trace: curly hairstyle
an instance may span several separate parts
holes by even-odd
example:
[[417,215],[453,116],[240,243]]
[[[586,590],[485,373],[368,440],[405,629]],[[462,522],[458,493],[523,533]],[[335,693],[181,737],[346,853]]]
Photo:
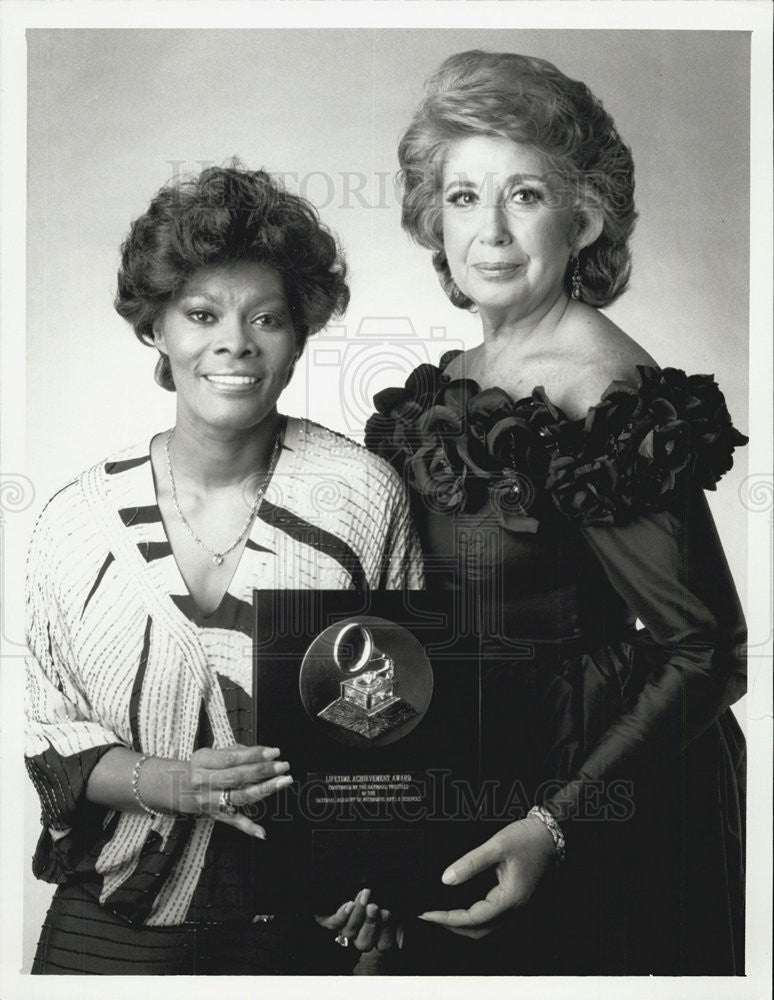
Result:
[[[482,134],[528,144],[539,151],[566,185],[579,223],[592,212],[602,217],[602,232],[593,244],[579,251],[583,301],[595,306],[607,306],[627,288],[631,265],[628,241],[635,223],[633,163],[630,150],[619,137],[611,117],[583,82],[571,80],[547,61],[522,55],[471,50],[448,57],[426,83],[426,94],[401,140],[398,149],[402,190],[402,225],[417,243],[433,251],[433,263],[446,294],[457,307],[469,309],[474,305],[454,283],[443,247],[441,190],[443,162],[450,144],[456,140]],[[571,293],[572,260],[564,276],[565,290]]]
[[[193,273],[200,267],[248,260],[271,265],[282,277],[301,351],[308,336],[322,329],[333,316],[343,314],[349,300],[345,260],[334,236],[320,221],[316,209],[306,200],[287,191],[264,170],[248,171],[235,158],[225,167],[209,167],[196,176],[169,183],[154,196],[147,211],[133,222],[122,247],[115,308],[132,326],[140,342],[153,347],[153,324],[165,304],[176,297]],[[156,367],[155,379],[164,389],[175,390],[168,358],[161,354]]]

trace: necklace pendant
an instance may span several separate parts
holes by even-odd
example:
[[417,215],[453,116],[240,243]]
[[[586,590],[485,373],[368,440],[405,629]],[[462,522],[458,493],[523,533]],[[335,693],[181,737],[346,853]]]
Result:
[[245,535],[260,506],[269,483],[273,475],[281,449],[281,441],[283,422],[276,428],[270,455],[268,468],[255,494],[252,506],[237,538],[222,552],[217,553],[212,551],[199,537],[190,525],[182,511],[179,504],[170,453],[170,445],[175,430],[170,431],[164,444],[167,462],[167,470],[172,500],[177,514],[192,539],[211,556],[213,563],[217,566],[222,565],[225,555],[233,551]]

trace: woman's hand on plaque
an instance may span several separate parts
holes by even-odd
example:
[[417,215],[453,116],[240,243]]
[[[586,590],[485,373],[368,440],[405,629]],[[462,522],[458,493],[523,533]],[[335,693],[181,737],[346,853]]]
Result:
[[289,763],[279,760],[280,750],[276,748],[236,744],[224,748],[203,748],[195,751],[186,763],[184,771],[177,771],[176,811],[198,815],[206,815],[232,826],[253,837],[266,838],[266,830],[240,811],[292,784]]
[[483,844],[452,863],[441,876],[446,885],[459,885],[489,868],[495,868],[497,883],[485,896],[466,909],[428,911],[420,915],[421,919],[444,926],[454,933],[476,939],[489,934],[512,909],[525,905],[531,897],[543,875],[556,859],[556,852],[552,836],[540,820],[533,817],[511,823]]
[[332,915],[327,917],[319,916],[314,917],[319,925],[336,933],[335,942],[343,947],[352,944],[359,952],[367,952],[375,948],[379,951],[388,951],[395,947],[400,935],[389,910],[382,909],[376,904],[370,902],[370,889],[363,889],[354,899],[345,903]]

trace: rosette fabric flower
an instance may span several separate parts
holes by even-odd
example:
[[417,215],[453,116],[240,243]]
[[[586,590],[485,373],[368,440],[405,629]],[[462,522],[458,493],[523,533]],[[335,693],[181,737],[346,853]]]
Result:
[[560,511],[571,520],[577,519],[589,523],[612,523],[617,509],[616,489],[618,482],[618,476],[613,461],[605,456],[590,458],[557,455],[551,463],[546,488]]
[[433,402],[442,384],[441,373],[435,366],[427,364],[420,366],[410,374],[403,388],[391,387],[381,391],[374,398],[374,404],[377,412],[370,417],[365,426],[365,441],[366,447],[383,457],[402,472],[406,462],[415,452],[421,443],[415,425]]
[[619,523],[642,512],[664,509],[674,498],[679,485],[687,474],[698,487],[711,490],[733,463],[733,449],[746,443],[748,439],[734,428],[722,394],[711,375],[688,376],[675,369],[658,370],[639,366],[640,388],[614,382],[597,405],[590,409],[581,432],[572,440],[565,437],[566,450],[554,452],[546,485],[557,507],[568,517],[590,523]]
[[[668,368],[660,371],[652,368],[639,368],[642,395],[654,417],[654,437],[652,453],[653,462],[668,462],[677,472],[689,467],[696,485],[707,490],[714,490],[718,481],[733,466],[733,450],[744,445],[750,440],[734,427],[723,394],[712,375],[698,374],[688,376],[680,370]],[[675,417],[671,425],[663,420],[656,420],[670,407],[674,408]],[[678,433],[677,422],[683,423]]]
[[397,468],[402,468],[401,451],[394,443],[394,436],[395,420],[378,412],[371,415],[366,423],[365,428],[364,444],[367,449],[383,458]]
[[690,447],[694,456],[693,471],[697,483],[704,489],[714,490],[718,481],[733,466],[733,450],[744,445],[750,440],[734,427],[722,392],[711,375],[694,375],[687,378],[687,397],[684,414],[691,430]]
[[443,402],[433,405],[416,421],[415,428],[418,445],[409,461],[409,465],[412,484],[424,497],[429,509],[440,512],[457,512],[464,509],[466,497],[465,488],[465,469],[458,456],[456,443],[463,434],[464,424],[464,413],[453,398],[448,398],[448,406]]
[[535,484],[529,477],[514,471],[507,471],[490,479],[488,498],[499,524],[509,531],[535,533],[540,525],[537,519],[529,515],[536,495]]
[[408,482],[425,500],[430,510],[450,513],[481,510],[488,501],[500,524],[510,531],[536,531],[540,496],[546,491],[564,516],[587,523],[620,523],[646,511],[666,508],[688,475],[699,486],[710,490],[733,463],[733,449],[748,442],[733,426],[722,394],[711,375],[688,375],[676,369],[639,368],[639,386],[614,381],[583,420],[569,420],[539,386],[529,397],[515,401],[501,388],[482,389],[470,379],[451,379],[433,365],[421,365],[409,376],[403,388],[386,389],[375,398],[376,412],[366,425],[366,445],[407,473]]

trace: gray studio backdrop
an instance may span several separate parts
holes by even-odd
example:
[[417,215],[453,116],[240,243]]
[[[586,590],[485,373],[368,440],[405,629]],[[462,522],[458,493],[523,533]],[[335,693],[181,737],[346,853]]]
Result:
[[[632,287],[608,314],[663,364],[717,375],[739,429],[748,430],[749,35],[744,32],[436,30],[33,30],[28,33],[28,304],[26,391],[27,469],[37,494],[26,531],[47,497],[89,463],[171,425],[174,399],[152,382],[153,357],[112,310],[118,249],[131,219],[143,211],[155,190],[172,176],[237,155],[248,165],[284,174],[288,186],[312,200],[345,245],[351,267],[353,297],[346,319],[312,341],[282,404],[286,412],[307,416],[358,438],[370,410],[370,396],[424,360],[436,362],[445,349],[476,343],[478,320],[449,305],[436,281],[427,252],[411,245],[401,230],[394,184],[397,140],[421,94],[424,78],[449,53],[475,47],[541,56],[586,82],[603,101],[635,155],[638,211]],[[747,470],[743,451],[712,503],[732,569],[744,597],[746,525],[738,490]],[[51,889],[28,876],[25,885],[25,970],[29,965]],[[28,857],[38,832],[38,808],[30,787],[25,805]],[[8,627],[21,638],[20,621]]]

